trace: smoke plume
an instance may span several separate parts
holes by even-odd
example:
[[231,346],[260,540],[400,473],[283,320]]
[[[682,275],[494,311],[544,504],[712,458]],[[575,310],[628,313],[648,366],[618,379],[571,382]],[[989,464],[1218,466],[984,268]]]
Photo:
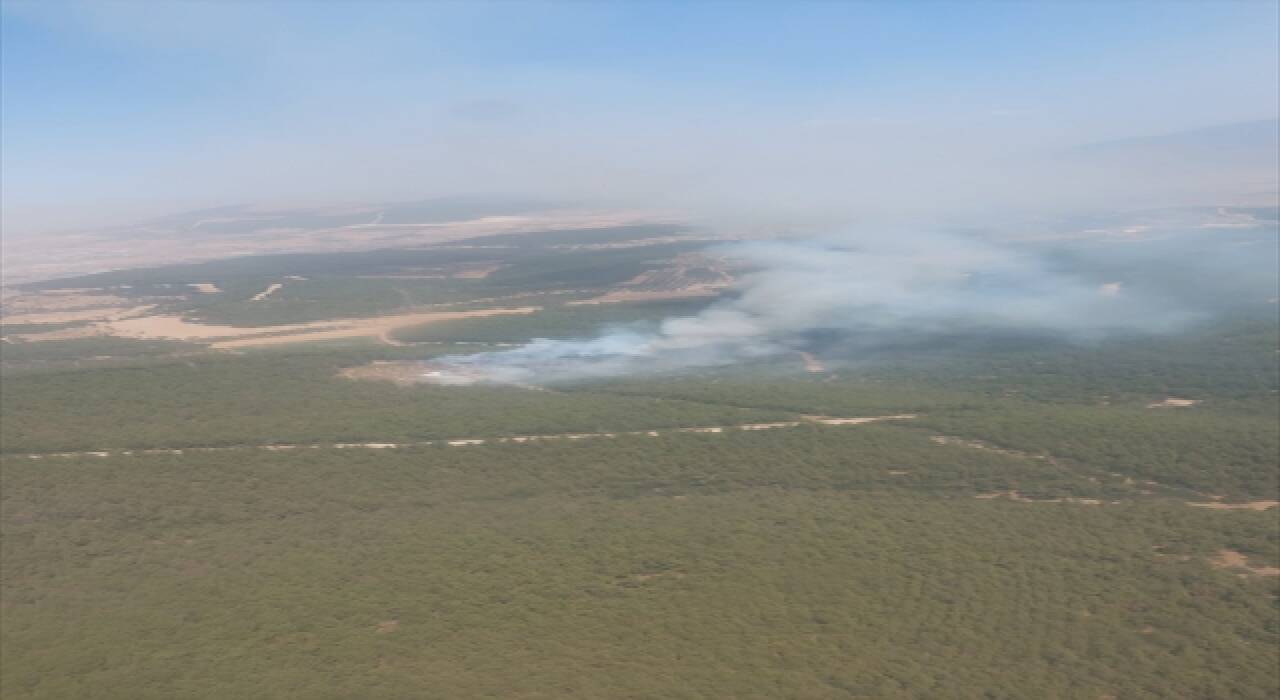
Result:
[[725,245],[714,251],[738,262],[749,271],[738,279],[732,293],[694,316],[668,318],[650,327],[618,326],[590,339],[537,339],[516,349],[439,358],[440,365],[459,369],[458,383],[486,382],[540,384],[728,365],[804,350],[815,336],[839,337],[852,348],[907,335],[919,338],[971,330],[1039,332],[1094,339],[1119,329],[1161,330],[1185,320],[1187,315],[1130,292],[1118,283],[1100,282],[1056,265],[1049,255],[1026,248],[945,235],[903,235],[864,240],[769,241]]

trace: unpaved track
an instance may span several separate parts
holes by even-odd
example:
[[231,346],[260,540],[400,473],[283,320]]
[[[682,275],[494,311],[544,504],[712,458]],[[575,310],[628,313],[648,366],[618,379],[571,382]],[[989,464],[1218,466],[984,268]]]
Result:
[[164,454],[177,455],[188,453],[246,451],[250,450],[285,451],[312,449],[395,449],[428,446],[460,447],[490,444],[531,443],[616,438],[620,436],[641,436],[658,437],[663,435],[687,433],[712,434],[792,428],[808,423],[835,426],[857,425],[890,420],[907,420],[917,417],[913,414],[851,418],[833,418],[818,416],[806,416],[803,420],[742,424],[722,426],[688,427],[633,431],[551,434],[496,437],[462,438],[401,442],[314,443],[302,444],[240,445],[230,446],[139,449],[113,449],[90,451],[33,453],[5,455],[36,460],[50,458],[102,457]]
[[1264,511],[1275,507],[1280,506],[1280,501],[1270,500],[1262,500],[1242,503],[1203,502],[1186,502],[1190,506],[1215,510],[1241,510]]
[[283,283],[271,283],[266,289],[252,297],[251,301],[262,301],[283,287]]
[[242,327],[193,323],[178,315],[156,315],[100,323],[97,328],[104,334],[139,339],[208,342],[214,349],[229,349],[358,337],[385,338],[396,329],[442,321],[485,316],[530,314],[541,309],[538,305],[512,308],[496,308],[461,311],[424,311],[366,318],[337,320],[261,327]]

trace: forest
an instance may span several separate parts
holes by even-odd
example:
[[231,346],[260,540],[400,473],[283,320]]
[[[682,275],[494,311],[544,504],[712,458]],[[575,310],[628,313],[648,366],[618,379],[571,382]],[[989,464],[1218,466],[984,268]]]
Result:
[[1048,478],[1035,461],[936,444],[903,429],[861,426],[761,433],[620,438],[614,441],[403,450],[3,460],[5,623],[2,630],[6,697],[512,697],[992,697],[1269,697],[1276,682],[1275,580],[1212,565],[1220,549],[1241,552],[1253,566],[1276,564],[1274,514],[1196,509],[1173,500],[1133,500],[1112,506],[975,499],[977,491],[1027,486],[1050,478],[1087,488],[1089,481],[1066,472]]
[[[449,321],[398,330],[394,344],[350,339],[227,352],[196,343],[97,337],[0,345],[0,658],[3,698],[325,698],[484,697],[859,698],[1272,698],[1280,680],[1274,653],[1280,641],[1277,510],[1280,392],[1274,307],[1243,303],[1172,333],[1080,340],[1039,334],[982,332],[911,338],[875,347],[839,333],[816,334],[792,351],[737,365],[536,387],[408,384],[352,378],[346,371],[380,361],[418,361],[541,337],[588,337],[613,324],[647,324],[704,310],[713,297],[575,305],[701,244],[566,250],[602,235],[551,231],[542,238],[488,240],[488,248],[256,258],[103,275],[74,283],[126,285],[119,292],[195,319],[261,325],[438,303],[480,307],[507,293],[539,304],[536,314]],[[677,232],[624,229],[603,236],[620,243]],[[175,286],[208,279],[220,293],[176,295]],[[298,276],[262,302],[250,298],[287,275]],[[484,263],[485,278],[436,274]],[[887,417],[882,422],[831,424],[822,419]]]

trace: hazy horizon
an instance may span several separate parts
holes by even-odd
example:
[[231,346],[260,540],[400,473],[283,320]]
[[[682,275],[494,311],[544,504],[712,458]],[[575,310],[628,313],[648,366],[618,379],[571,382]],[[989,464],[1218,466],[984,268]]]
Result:
[[121,224],[170,213],[234,203],[322,204],[499,194],[608,206],[666,209],[731,220],[879,220],[1276,201],[1276,4],[880,4],[768,6],[705,4],[246,4],[3,3],[3,217],[7,235]]

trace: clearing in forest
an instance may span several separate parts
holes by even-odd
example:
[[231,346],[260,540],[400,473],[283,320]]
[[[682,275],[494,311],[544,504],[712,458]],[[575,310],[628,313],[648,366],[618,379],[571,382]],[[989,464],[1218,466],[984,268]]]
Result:
[[499,315],[529,314],[541,309],[536,306],[458,311],[413,312],[359,319],[345,319],[260,327],[243,327],[194,323],[178,315],[155,315],[100,323],[95,326],[102,334],[146,340],[178,340],[206,342],[215,349],[226,349],[362,337],[379,338],[387,342],[390,333],[401,328],[448,320]]
[[1190,407],[1200,403],[1200,400],[1186,399],[1173,397],[1169,397],[1159,401],[1153,402],[1147,405],[1147,408],[1179,408]]
[[1242,569],[1254,574],[1262,576],[1280,576],[1280,568],[1267,566],[1260,567],[1250,566],[1246,555],[1234,550],[1222,549],[1210,562],[1215,568],[1223,568]]

